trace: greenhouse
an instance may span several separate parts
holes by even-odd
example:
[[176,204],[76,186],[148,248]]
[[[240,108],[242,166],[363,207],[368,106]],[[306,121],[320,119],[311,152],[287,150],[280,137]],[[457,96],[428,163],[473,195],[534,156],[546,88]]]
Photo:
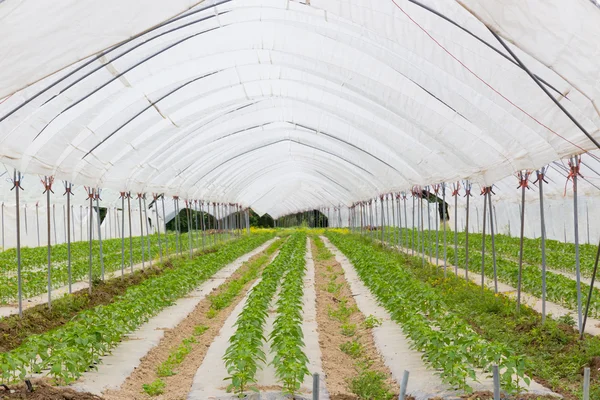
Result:
[[600,294],[597,279],[600,244],[600,4],[593,0],[350,0],[60,1],[0,0],[0,399],[101,400],[307,399],[356,400],[497,400],[600,399]]

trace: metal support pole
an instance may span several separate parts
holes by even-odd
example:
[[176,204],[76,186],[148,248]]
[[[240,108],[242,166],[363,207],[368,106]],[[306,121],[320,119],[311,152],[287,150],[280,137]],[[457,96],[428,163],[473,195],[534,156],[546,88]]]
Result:
[[522,193],[521,200],[521,214],[520,237],[519,267],[518,277],[517,296],[517,312],[520,312],[521,293],[522,277],[523,252],[524,250],[524,227],[525,205],[525,190],[528,186],[528,181],[529,173],[521,171],[520,176],[520,185]]
[[498,293],[498,281],[497,277],[496,254],[495,243],[494,220],[494,210],[492,206],[491,197],[493,193],[490,186],[490,192],[488,195],[488,206],[489,212],[490,230],[492,250],[493,272],[494,283],[494,287],[495,293]]
[[144,233],[143,224],[142,203],[142,193],[138,193],[137,195],[138,201],[139,215],[140,223],[140,234],[141,234],[140,238],[141,242],[142,268],[142,272],[145,268],[145,248]]
[[38,247],[41,247],[40,234],[39,215],[39,204],[40,203],[36,202],[36,223],[37,239],[37,243]]
[[19,317],[23,317],[22,298],[22,287],[21,264],[21,247],[20,224],[20,200],[19,191],[22,190],[21,184],[22,178],[21,173],[14,170],[13,185],[13,189],[15,189],[16,205],[16,242],[17,264],[17,276],[18,298],[18,309]]
[[101,230],[100,208],[99,205],[100,193],[100,189],[96,189],[96,194],[95,198],[96,202],[97,222],[98,231],[99,249],[100,256],[101,272],[101,280],[104,281],[105,275],[105,270],[104,266],[102,241]]
[[168,235],[166,218],[164,200],[164,192],[161,196],[162,209],[163,219],[165,238],[165,252],[167,258],[169,255]]
[[142,197],[144,210],[144,215],[146,230],[146,240],[148,248],[148,259],[150,268],[152,268],[152,263],[151,242],[151,234],[148,215],[147,208],[146,198],[146,194],[144,193],[143,192]]
[[581,283],[580,260],[579,235],[578,210],[577,184],[579,172],[579,157],[572,157],[570,162],[571,170],[570,176],[573,178],[573,195],[574,217],[574,234],[575,256],[576,275],[577,297],[578,324],[578,328],[581,333],[582,330],[582,323],[583,319],[582,312],[582,302]]
[[455,199],[454,216],[455,227],[454,232],[454,254],[455,276],[458,276],[458,197],[460,186],[461,185],[457,182],[456,186],[453,189],[452,195]]
[[583,400],[590,400],[590,368],[585,366],[584,371],[583,394]]
[[68,291],[70,295],[72,292],[72,274],[71,251],[71,210],[70,199],[72,192],[72,184],[65,182],[65,194],[67,197],[67,225],[66,229],[67,233],[67,261],[68,283]]
[[124,192],[120,192],[120,197],[122,201],[122,205],[121,210],[122,208],[121,229],[121,272],[122,272],[121,276],[123,279],[124,275],[125,255],[125,247],[124,243],[125,237],[125,209],[124,204],[126,193]]
[[132,234],[132,225],[131,204],[131,192],[127,192],[126,197],[127,195],[128,216],[129,238],[129,257],[131,273],[133,273],[134,269],[133,260],[133,255]]
[[412,212],[412,234],[411,251],[411,255],[414,256],[415,246],[415,218],[416,198],[416,192],[414,188],[413,189],[412,197],[413,201]]
[[92,266],[93,268],[93,207],[94,189],[89,187],[88,191],[89,205],[89,219],[88,223],[89,233],[89,274],[88,278],[89,282],[88,292],[91,296],[92,292],[93,276]]
[[313,383],[312,396],[312,400],[319,400],[319,375],[318,373],[314,373],[313,376]]
[[383,245],[385,245],[385,235],[384,216],[384,195],[380,196],[381,214],[381,240]]
[[501,400],[500,393],[500,378],[499,369],[498,365],[493,365],[492,370],[493,368],[493,386],[494,390],[493,392],[494,400]]
[[50,193],[54,191],[52,191],[53,177],[45,177],[43,182],[44,188],[44,193],[46,194],[47,208],[47,279],[48,301],[48,308],[51,309],[52,307],[52,301],[51,294],[52,290],[51,279],[51,219],[50,212],[51,208],[50,201]]
[[193,256],[192,235],[192,229],[190,214],[189,200],[185,200],[186,208],[186,212],[188,228],[188,241],[190,260]]
[[432,260],[432,251],[431,230],[431,212],[430,207],[431,209],[430,196],[430,187],[427,187],[427,206],[428,224],[428,228],[426,238],[426,242],[428,243],[429,247],[429,261],[431,264]]
[[485,242],[486,226],[487,204],[487,197],[489,192],[489,188],[484,187],[482,192],[483,196],[483,204],[484,202],[483,210],[483,214],[482,237],[482,253],[481,276],[481,287],[482,291],[484,290],[485,272]]
[[544,208],[543,183],[545,182],[544,177],[545,172],[546,168],[536,171],[537,176],[537,180],[539,191],[540,208],[541,240],[542,273],[542,323],[545,323],[546,317],[546,238],[545,219]]
[[471,184],[467,181],[463,184],[465,185],[466,207],[466,216],[465,235],[466,233],[465,240],[465,278],[468,283],[469,259],[469,209],[471,193]]
[[447,274],[447,233],[446,229],[447,221],[447,205],[445,200],[446,198],[446,183],[442,183],[442,199],[443,205],[442,203],[443,213],[442,211],[443,217],[443,230],[444,252],[444,278]]
[[157,232],[157,236],[159,252],[159,257],[161,264],[163,260],[163,256],[162,243],[160,229],[159,217],[158,206],[158,199],[159,195],[157,194],[153,194],[154,205],[155,217],[156,221],[155,221]]
[[205,235],[206,231],[205,220],[205,215],[206,215],[202,209],[204,204],[201,200],[200,204],[201,212],[201,219],[202,239],[202,249],[204,252],[205,248]]
[[406,371],[403,372],[403,376],[400,387],[400,394],[399,399],[404,400],[406,396],[407,387],[408,383],[409,375],[409,371],[404,370]]

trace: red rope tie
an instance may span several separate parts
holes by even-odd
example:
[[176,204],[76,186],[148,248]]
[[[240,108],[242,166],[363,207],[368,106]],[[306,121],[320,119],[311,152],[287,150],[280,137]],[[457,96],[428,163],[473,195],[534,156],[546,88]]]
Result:
[[45,194],[49,191],[54,194],[54,190],[53,192],[52,187],[54,181],[54,177],[50,176],[51,177],[46,177],[43,179],[41,179],[41,182],[44,187],[44,191],[43,194]]
[[94,199],[94,190],[93,188],[84,186],[84,188],[86,191],[88,195],[88,199]]
[[[574,164],[571,159],[568,162],[570,169],[565,185],[564,195],[566,195],[566,191],[568,183],[570,180],[574,180],[575,177],[579,177],[583,178],[583,176],[580,172],[581,164],[581,156],[577,156],[577,162]],[[573,187],[574,191],[576,191],[576,187],[574,185]]]
[[519,180],[519,184],[517,188],[517,189],[522,188],[530,189],[529,188],[529,177],[531,173],[530,171],[526,171],[524,172],[520,172],[516,175]]
[[173,196],[174,201],[175,200],[179,200],[179,196]]
[[456,184],[452,184],[452,197],[455,197],[459,195],[460,185],[460,184],[458,181]]
[[538,171],[540,170],[536,171],[536,180],[532,183],[534,184],[538,184],[536,183],[541,182],[548,183],[548,182],[545,178],[545,173],[542,171]]

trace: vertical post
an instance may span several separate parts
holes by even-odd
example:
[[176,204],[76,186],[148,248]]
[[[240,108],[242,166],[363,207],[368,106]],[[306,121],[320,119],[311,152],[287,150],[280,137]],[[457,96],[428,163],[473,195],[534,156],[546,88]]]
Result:
[[93,205],[94,191],[93,187],[88,189],[89,209],[89,219],[88,223],[89,233],[89,270],[88,277],[89,283],[88,292],[91,296],[92,292],[93,274],[92,270],[93,262]]
[[466,209],[465,237],[465,278],[468,283],[469,259],[469,209],[471,193],[471,184],[469,181],[465,181],[464,184],[465,185]]
[[405,230],[405,242],[404,244],[405,248],[408,248],[408,239],[409,241],[408,232],[408,228],[407,209],[407,197],[406,192],[402,192],[403,201],[404,205],[404,219],[405,227],[404,232]]
[[319,375],[318,373],[314,373],[313,376],[313,380],[312,399],[315,400],[319,400]]
[[436,239],[436,265],[440,266],[439,265],[439,223],[440,219],[439,206],[439,204],[440,206],[438,194],[439,195],[440,184],[434,186],[434,191],[436,202],[437,209],[435,211],[435,217]]
[[496,259],[495,242],[494,221],[495,212],[494,214],[495,209],[492,207],[491,196],[493,193],[492,188],[494,187],[490,186],[490,191],[488,194],[488,203],[490,226],[490,230],[492,250],[493,271],[494,279],[494,287],[495,293],[498,293],[498,287],[497,272]]
[[398,232],[396,226],[397,226],[396,211],[397,205],[396,207],[397,202],[396,197],[392,192],[391,196],[392,204],[392,222],[391,226],[393,227],[393,235],[391,238],[391,244],[396,246],[397,242],[397,236]]
[[163,219],[165,238],[165,252],[167,258],[169,255],[168,235],[167,228],[167,224],[165,211],[164,198],[164,192],[161,196],[162,209]]
[[131,204],[131,192],[127,192],[126,197],[127,195],[128,215],[129,239],[129,257],[131,273],[133,273],[134,269],[133,260],[132,229],[132,225]]
[[152,262],[151,241],[151,236],[149,220],[148,216],[146,199],[146,195],[144,192],[142,195],[143,206],[144,208],[144,215],[146,230],[146,240],[148,248],[148,258],[150,269],[152,266]]
[[142,204],[142,193],[138,193],[137,195],[139,211],[140,226],[140,230],[141,236],[140,235],[141,244],[142,266],[142,272],[145,268],[145,251],[144,232],[143,225]]
[[409,376],[409,371],[404,370],[406,371],[403,372],[403,377],[401,383],[400,389],[400,393],[399,400],[404,400],[406,396],[408,382]]
[[385,221],[384,214],[384,195],[381,195],[380,197],[381,213],[381,240],[383,245],[385,246],[385,228],[384,219]]
[[454,216],[455,227],[454,232],[454,254],[455,276],[458,276],[458,197],[460,186],[459,182],[457,182],[456,185],[453,185],[453,190],[452,195],[455,199]]
[[51,280],[51,217],[50,212],[51,208],[50,203],[50,194],[52,191],[52,186],[54,178],[46,176],[42,182],[44,187],[44,194],[46,194],[47,208],[47,279],[48,301],[48,308],[51,309],[52,307],[52,302],[51,295],[52,291]]
[[188,228],[188,240],[189,250],[190,260],[193,256],[192,235],[192,228],[190,212],[190,202],[191,201],[187,200],[185,201],[186,207],[186,212]]
[[517,293],[517,312],[520,312],[521,291],[522,279],[522,266],[523,262],[524,242],[524,227],[525,205],[525,189],[528,188],[528,182],[529,172],[525,171],[521,171],[519,177],[520,175],[520,186],[522,194],[521,199],[521,210],[520,241],[519,264],[518,280]]
[[157,232],[157,236],[159,252],[159,257],[161,264],[163,260],[163,256],[162,243],[160,229],[159,217],[158,208],[158,194],[153,193],[154,206],[155,216],[155,221]]
[[443,219],[443,230],[444,252],[444,275],[446,278],[447,272],[447,234],[446,230],[447,220],[447,205],[445,200],[446,198],[446,183],[442,183],[442,205],[443,213],[442,211]]
[[545,222],[544,207],[543,184],[545,181],[544,176],[546,168],[541,169],[536,171],[537,176],[537,180],[539,191],[540,208],[541,240],[542,273],[542,323],[545,323],[546,317],[546,235]]
[[576,275],[577,297],[578,324],[578,328],[581,333],[582,330],[582,323],[583,319],[582,312],[581,276],[580,269],[580,259],[579,236],[578,211],[577,184],[580,166],[578,157],[572,157],[570,161],[571,171],[569,175],[573,181],[573,195],[574,217],[574,234],[575,256]]
[[205,220],[205,215],[206,215],[202,209],[203,207],[204,202],[202,200],[200,203],[201,219],[202,239],[202,249],[204,252],[205,248],[205,235],[206,231]]
[[483,202],[484,204],[483,209],[482,242],[482,253],[481,276],[481,287],[482,291],[484,290],[485,270],[485,243],[486,225],[487,203],[487,198],[490,188],[486,187],[482,188]]
[[590,400],[590,368],[585,366],[584,371],[583,394],[583,400]]
[[123,279],[124,275],[125,255],[124,247],[125,248],[124,244],[125,234],[125,209],[124,204],[126,193],[124,192],[120,192],[120,197],[122,201],[122,206],[121,233],[121,272],[122,272],[121,276]]
[[411,255],[414,256],[415,246],[415,215],[416,201],[416,197],[417,193],[415,188],[413,188],[412,193],[413,204],[412,207],[412,234],[411,251]]
[[21,240],[20,231],[20,198],[19,191],[22,190],[21,184],[22,178],[21,173],[14,170],[13,185],[13,189],[15,189],[16,205],[16,237],[17,269],[18,302],[18,309],[19,317],[23,317],[22,298],[22,287],[21,264],[21,245],[20,238]]
[[499,369],[498,365],[493,365],[493,387],[494,391],[493,392],[494,400],[499,400],[501,399],[500,394],[500,378]]
[[99,205],[100,195],[100,190],[98,187],[96,190],[96,194],[95,198],[96,202],[97,222],[98,230],[99,250],[101,269],[101,280],[104,281],[105,275],[105,271],[103,259],[103,252],[102,241],[101,228],[100,209]]
[[431,188],[429,186],[425,189],[427,189],[427,204],[428,224],[428,228],[427,233],[426,240],[429,245],[429,261],[431,264],[432,260],[432,251],[431,230],[431,213],[430,192]]
[[70,197],[72,193],[72,184],[65,182],[65,194],[67,197],[67,225],[66,229],[67,233],[67,254],[68,260],[67,258],[68,278],[68,291],[70,295],[72,292],[72,281],[71,248],[71,212]]
[[[4,202],[2,202],[1,209],[2,235],[2,249],[4,252],[5,248],[5,237],[4,218],[4,209],[5,205]],[[39,245],[39,234],[38,236],[38,247]]]
[[41,247],[40,234],[39,215],[39,202],[36,202],[36,223],[37,239],[37,243],[38,247]]

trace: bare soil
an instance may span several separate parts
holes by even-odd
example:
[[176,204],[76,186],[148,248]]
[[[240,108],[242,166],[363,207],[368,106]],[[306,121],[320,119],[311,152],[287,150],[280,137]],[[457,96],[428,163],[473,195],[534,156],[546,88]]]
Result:
[[[327,389],[332,400],[354,400],[359,398],[349,391],[349,380],[358,375],[356,360],[340,350],[340,345],[356,338],[362,345],[364,349],[363,356],[372,363],[369,369],[382,372],[388,377],[387,382],[395,394],[400,393],[396,382],[392,379],[390,370],[385,366],[383,359],[375,344],[371,330],[364,328],[363,324],[365,317],[357,308],[349,286],[345,278],[342,268],[333,256],[326,260],[320,260],[317,255],[318,251],[313,241],[311,239],[312,251],[314,256],[315,270],[317,318],[319,333],[319,339],[322,355],[323,370],[325,374]],[[357,332],[353,337],[342,335],[342,323],[329,315],[330,310],[336,310],[343,299],[347,302],[346,306],[354,310],[347,323],[356,325]],[[340,288],[333,292],[327,291],[333,289],[335,285]]]
[[[189,315],[175,328],[166,330],[161,342],[155,347],[142,359],[140,364],[126,380],[119,390],[106,391],[102,399],[109,400],[145,400],[149,399],[166,400],[177,400],[187,398],[196,372],[202,363],[210,345],[218,334],[231,312],[244,297],[255,280],[249,282],[231,304],[212,318],[206,317],[211,305],[209,298],[203,299]],[[176,369],[177,373],[172,376],[159,378],[165,382],[166,386],[163,394],[152,397],[143,392],[142,385],[151,383],[158,378],[157,367],[167,359],[171,351],[176,348],[187,338],[193,335],[195,327],[201,325],[209,327],[202,335],[196,338],[197,343],[193,344],[192,350]],[[265,254],[264,251],[254,256],[246,262],[223,283],[210,294],[219,294],[224,290],[225,284],[240,277],[247,269],[249,263]]]
[[101,398],[95,395],[88,393],[81,393],[69,388],[52,386],[47,380],[37,380],[32,382],[34,392],[29,392],[25,383],[8,387],[0,386],[0,399],[10,400],[15,399],[40,400],[101,400]]

